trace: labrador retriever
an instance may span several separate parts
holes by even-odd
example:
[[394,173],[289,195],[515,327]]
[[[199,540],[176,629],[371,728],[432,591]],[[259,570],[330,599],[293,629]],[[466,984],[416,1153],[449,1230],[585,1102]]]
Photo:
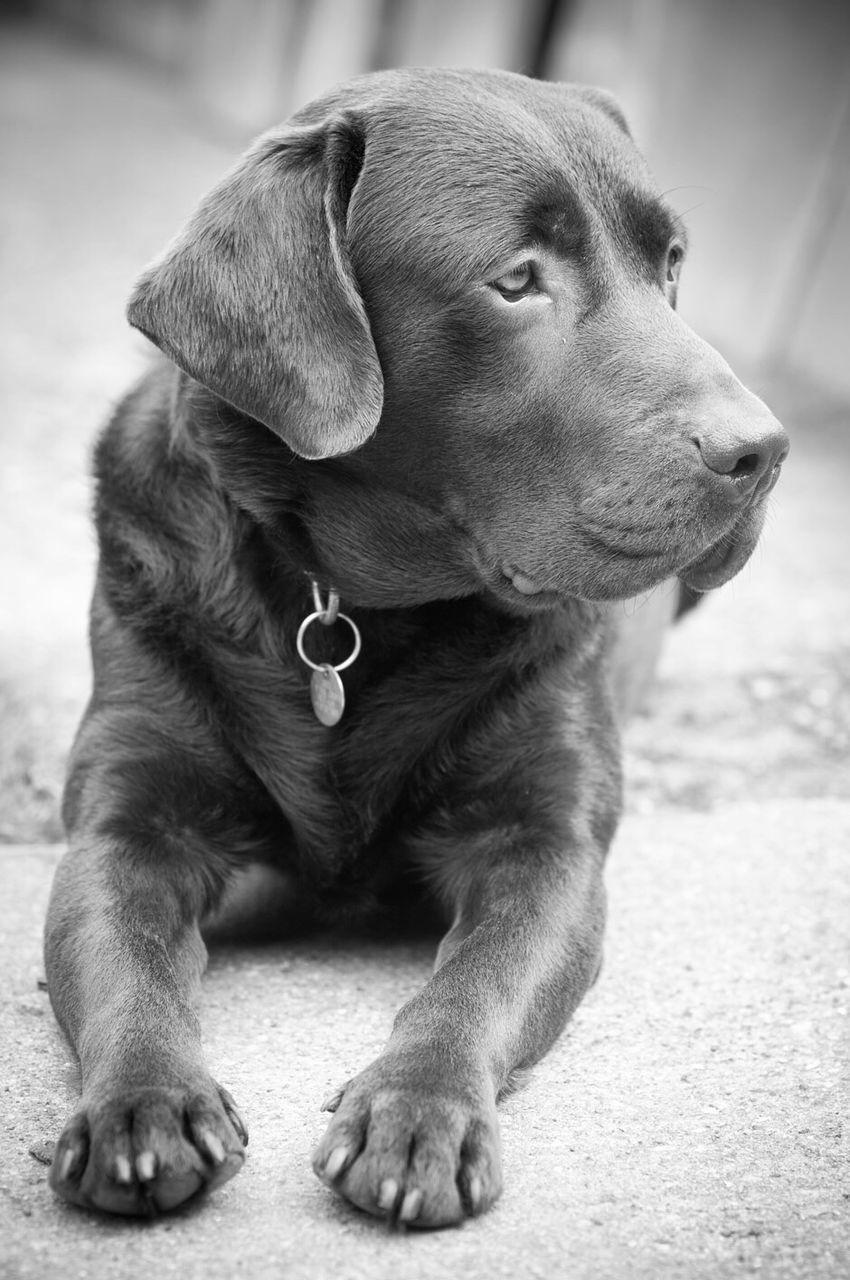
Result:
[[313,1159],[317,1176],[368,1213],[413,1226],[443,1226],[487,1210],[502,1188],[496,1102],[519,1072],[547,1052],[599,971],[604,917],[603,862],[621,810],[616,690],[628,691],[630,655],[622,601],[672,579],[699,593],[725,582],[751,555],[787,445],[781,426],[674,310],[686,238],[679,220],[656,192],[615,102],[604,92],[505,74],[429,69],[368,75],[328,94],[258,141],[134,288],[128,319],[164,353],[119,408],[95,451],[100,559],[90,624],[95,686],[72,752],[64,810],[70,840],[51,897],[45,948],[51,1001],[82,1062],[82,1102],[58,1141],[50,1182],[64,1200],[124,1215],[169,1209],[238,1172],[247,1135],[232,1099],[205,1066],[194,1003],[207,952],[202,934],[252,863],[283,877],[310,918],[330,923],[422,902],[445,921],[433,976],[397,1015],[387,1048],[328,1104],[333,1117]]

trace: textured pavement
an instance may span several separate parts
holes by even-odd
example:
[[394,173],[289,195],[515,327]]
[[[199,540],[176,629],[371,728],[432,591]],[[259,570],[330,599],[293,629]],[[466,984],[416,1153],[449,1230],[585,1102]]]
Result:
[[740,577],[675,631],[667,647],[655,696],[628,736],[628,813],[612,854],[607,954],[602,977],[561,1043],[502,1110],[506,1173],[504,1197],[492,1213],[457,1232],[395,1235],[334,1200],[311,1174],[308,1155],[323,1129],[322,1100],[380,1049],[397,1006],[428,977],[430,947],[336,939],[214,954],[202,1018],[213,1068],[238,1101],[252,1134],[245,1171],[208,1201],[151,1224],[113,1222],[64,1207],[47,1191],[44,1161],[76,1097],[76,1069],[39,986],[42,914],[59,846],[21,846],[17,831],[52,831],[62,763],[89,682],[83,623],[92,570],[84,458],[97,423],[143,361],[143,344],[123,326],[122,304],[134,275],[238,150],[204,136],[163,86],[121,62],[30,34],[3,42],[0,95],[5,121],[4,312],[0,335],[7,375],[0,426],[3,594],[0,603],[1,765],[15,776],[0,823],[0,869],[0,1063],[4,1098],[0,1143],[0,1277],[278,1277],[424,1277],[722,1278],[759,1274],[780,1280],[844,1280],[850,1271],[850,1148],[848,1138],[850,963],[850,598],[848,592],[850,441],[847,406],[826,404],[816,389],[777,385],[772,401],[792,432],[793,448],[761,547]]

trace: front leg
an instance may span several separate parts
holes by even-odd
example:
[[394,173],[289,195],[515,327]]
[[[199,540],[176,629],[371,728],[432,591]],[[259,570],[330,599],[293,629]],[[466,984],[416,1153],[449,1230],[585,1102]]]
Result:
[[210,781],[192,765],[189,755],[163,749],[164,734],[136,709],[93,709],[77,740],[65,799],[71,846],[55,875],[46,925],[45,956],[49,992],[57,1017],[79,1054],[83,1096],[58,1141],[50,1175],[51,1186],[65,1201],[114,1213],[141,1214],[174,1208],[203,1187],[214,1187],[233,1176],[243,1164],[246,1134],[230,1096],[214,1082],[203,1059],[196,1001],[206,956],[198,921],[214,906],[230,872],[229,850],[238,844],[239,832],[225,824],[227,786],[223,776]]
[[439,952],[441,964],[427,986],[400,1011],[384,1054],[343,1089],[331,1124],[314,1157],[315,1172],[361,1208],[420,1226],[448,1225],[489,1208],[502,1189],[496,1102],[517,1069],[532,1065],[550,1047],[594,979],[600,963],[604,908],[600,858],[587,855],[575,858],[571,867],[522,869],[513,874],[505,867],[473,881],[457,920]]
[[[496,1100],[509,1086],[513,1073],[536,1062],[554,1042],[599,971],[605,910],[601,867],[620,807],[617,758],[606,751],[607,763],[589,749],[557,787],[544,791],[509,752],[504,776],[484,794],[467,782],[450,818],[420,839],[420,854],[444,895],[454,900],[455,921],[439,950],[434,977],[398,1014],[385,1052],[334,1099],[335,1114],[313,1160],[316,1174],[367,1212],[427,1228],[448,1225],[488,1209],[502,1190]],[[573,803],[568,814],[562,796],[573,790]],[[489,807],[489,827],[482,820]]]
[[191,905],[190,875],[183,878],[184,901],[172,874],[159,870],[142,850],[125,842],[102,839],[87,846],[72,847],[56,873],[46,932],[46,963],[51,1002],[80,1059],[83,1097],[58,1141],[50,1174],[51,1186],[60,1197],[77,1205],[134,1216],[173,1208],[203,1188],[217,1186],[235,1174],[243,1163],[244,1128],[230,1096],[213,1081],[202,1057],[195,998],[206,955]]

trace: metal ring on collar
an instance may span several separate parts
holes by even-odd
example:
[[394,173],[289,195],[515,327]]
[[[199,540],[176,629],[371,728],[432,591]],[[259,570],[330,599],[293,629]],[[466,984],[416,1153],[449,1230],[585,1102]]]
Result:
[[[308,657],[304,649],[303,640],[306,631],[310,624],[317,620],[324,623],[323,611],[317,611],[307,616],[301,624],[297,634],[296,643],[298,655],[307,666],[314,670],[319,670],[331,664],[315,662]],[[351,628],[354,639],[354,648],[349,657],[342,662],[333,666],[334,670],[338,672],[352,665],[360,653],[361,647],[361,637],[358,627],[350,617],[342,613],[338,613],[335,620],[346,622]]]

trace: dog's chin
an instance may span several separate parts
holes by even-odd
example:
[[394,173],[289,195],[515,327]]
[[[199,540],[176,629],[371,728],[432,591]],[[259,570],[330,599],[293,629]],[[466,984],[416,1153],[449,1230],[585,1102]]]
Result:
[[677,575],[687,588],[699,592],[706,592],[720,587],[737,574],[750,558],[758,541],[763,523],[765,510],[763,504],[747,513],[747,517],[726,534],[713,543],[696,558],[678,570]]

